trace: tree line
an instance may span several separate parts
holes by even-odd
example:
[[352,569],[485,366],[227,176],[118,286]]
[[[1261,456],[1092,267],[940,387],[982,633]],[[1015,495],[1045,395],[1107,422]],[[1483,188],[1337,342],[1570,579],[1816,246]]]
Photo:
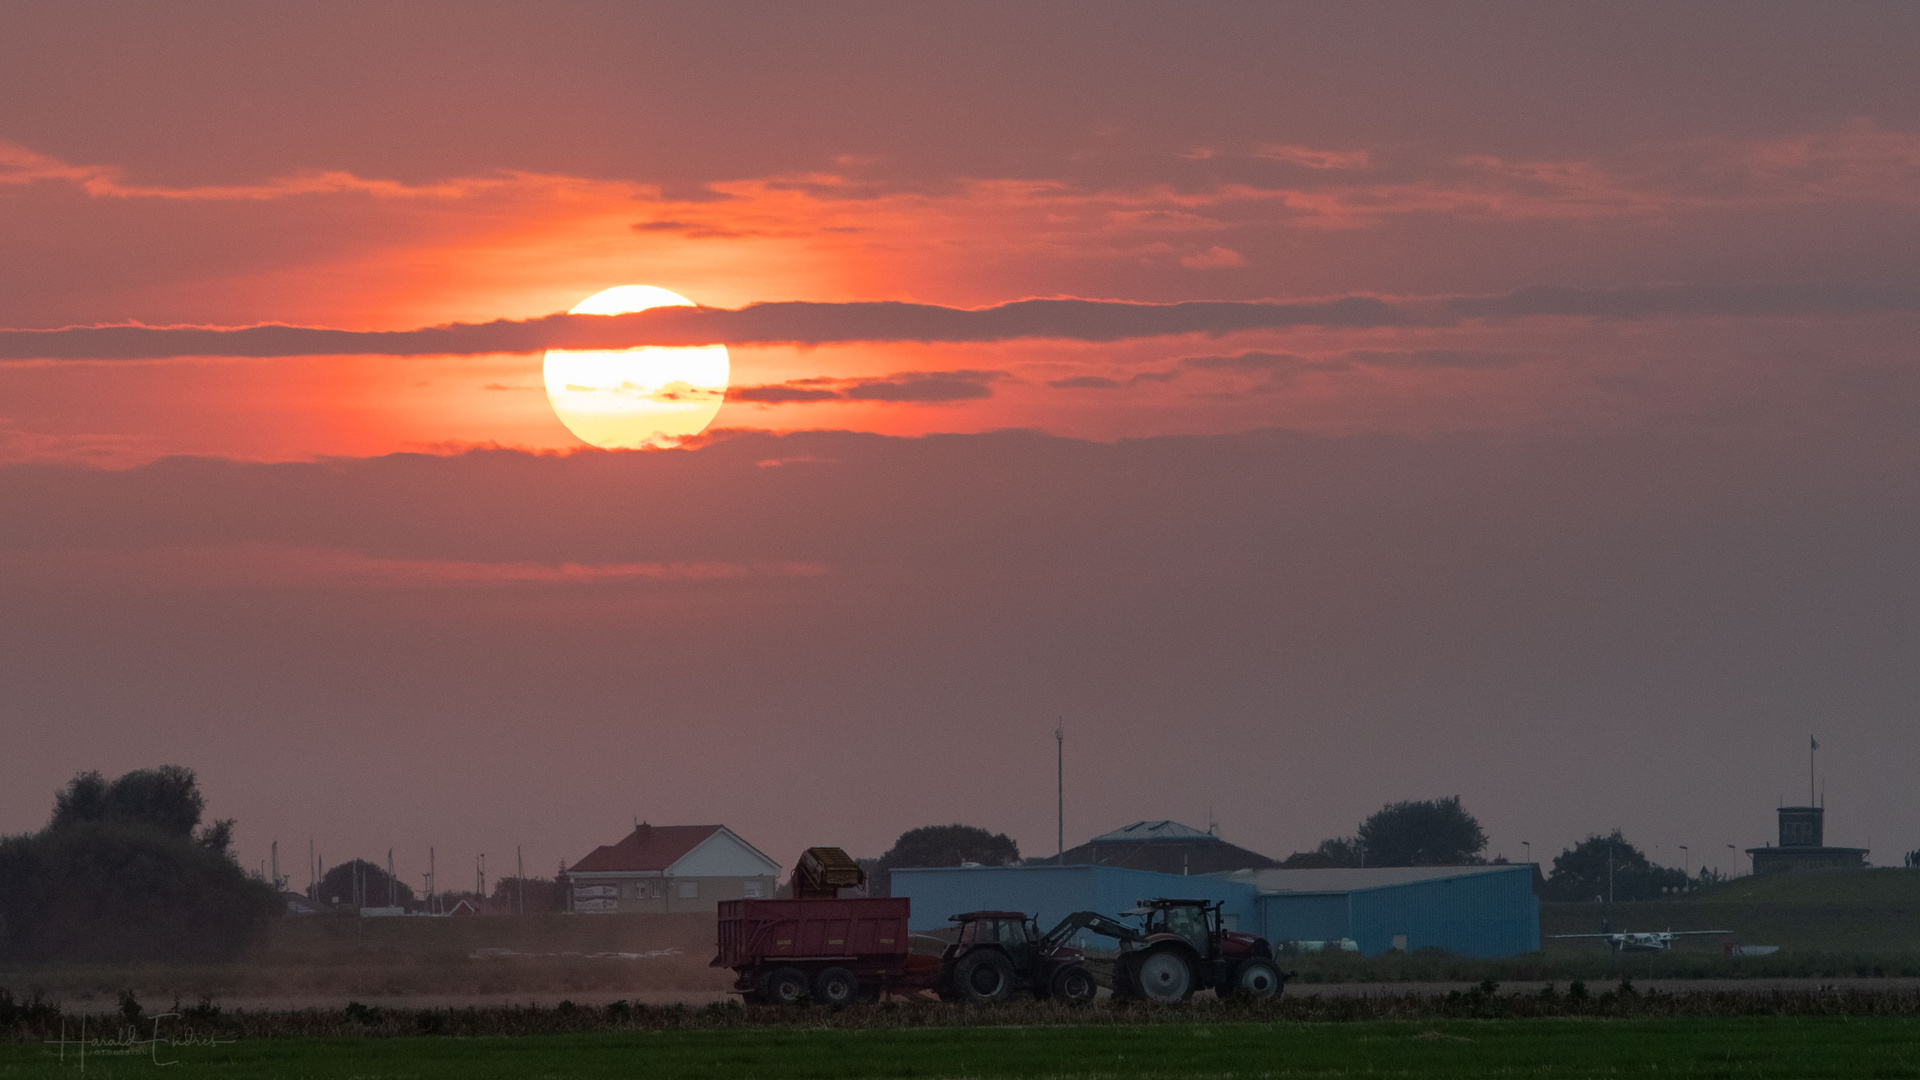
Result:
[[[1352,835],[1324,840],[1311,851],[1292,855],[1283,865],[1299,867],[1389,867],[1487,865],[1488,835],[1457,795],[1429,800],[1404,800],[1388,804],[1361,822]],[[1541,883],[1541,897],[1549,901],[1646,900],[1720,879],[1704,866],[1696,879],[1677,868],[1659,866],[1616,831],[1589,836],[1556,856]],[[971,863],[987,866],[1017,865],[1023,861],[1016,843],[1007,836],[972,826],[954,824],[908,829],[880,858],[859,860],[869,873],[869,888],[876,896],[889,894],[891,869],[911,867],[951,867]]]

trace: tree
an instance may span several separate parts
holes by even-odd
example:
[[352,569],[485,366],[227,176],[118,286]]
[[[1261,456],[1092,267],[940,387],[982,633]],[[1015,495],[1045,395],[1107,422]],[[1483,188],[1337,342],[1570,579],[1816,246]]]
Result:
[[880,857],[877,865],[888,870],[904,867],[950,867],[970,863],[992,866],[1016,865],[1020,860],[1017,844],[1005,834],[993,834],[976,827],[955,824],[917,828],[903,833],[889,850]]
[[405,906],[413,902],[414,894],[406,883],[389,877],[385,869],[365,859],[356,859],[329,868],[318,883],[316,899],[321,902],[350,906]]
[[[200,824],[205,805],[194,771],[177,765],[164,765],[151,769],[134,770],[109,783],[97,770],[76,775],[56,796],[50,829],[86,822],[114,822],[147,825],[173,835],[189,837]],[[211,851],[227,854],[232,842],[233,819],[226,819],[209,824],[199,835],[199,842]]]
[[1361,823],[1356,836],[1324,840],[1316,850],[1339,866],[1364,866],[1373,867],[1483,864],[1487,835],[1473,816],[1465,811],[1458,796],[1432,800],[1391,802]]
[[1018,865],[1021,860],[1017,844],[1005,834],[993,834],[975,826],[954,825],[921,827],[904,832],[878,860],[858,860],[868,872],[868,893],[874,896],[891,896],[891,870],[904,867],[951,867],[969,863],[991,866]]
[[1353,837],[1335,838],[1322,841],[1314,852],[1327,858],[1333,867],[1357,867],[1362,865],[1358,839]]
[[0,839],[0,957],[8,961],[74,961],[105,962],[225,959],[245,949],[284,908],[272,886],[244,873],[228,853],[233,831],[231,819],[193,836],[205,803],[191,771],[175,766],[132,772],[109,784],[98,772],[82,773],[56,795],[53,817],[39,833]]
[[1543,898],[1555,901],[1589,901],[1609,899],[1627,901],[1656,899],[1669,889],[1685,888],[1688,879],[1682,870],[1655,865],[1616,830],[1609,834],[1592,835],[1554,858],[1552,871],[1546,880]]

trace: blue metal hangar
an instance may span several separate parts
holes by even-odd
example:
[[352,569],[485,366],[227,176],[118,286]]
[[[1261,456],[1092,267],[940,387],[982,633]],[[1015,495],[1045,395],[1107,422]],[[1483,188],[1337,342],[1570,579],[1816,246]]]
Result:
[[[1229,925],[1275,942],[1349,943],[1364,955],[1435,947],[1464,956],[1499,957],[1539,951],[1539,906],[1532,864],[1431,867],[1289,869],[1269,866],[1200,874],[1180,874],[1105,864],[893,869],[891,894],[912,899],[911,929],[921,932],[946,926],[951,915],[974,910],[1022,910],[1036,915],[1043,930],[1074,911],[1091,910],[1114,917],[1149,898],[1196,898],[1220,901]],[[1180,839],[1191,845],[1209,835],[1193,829]],[[1190,865],[1204,860],[1190,855],[1181,861]]]

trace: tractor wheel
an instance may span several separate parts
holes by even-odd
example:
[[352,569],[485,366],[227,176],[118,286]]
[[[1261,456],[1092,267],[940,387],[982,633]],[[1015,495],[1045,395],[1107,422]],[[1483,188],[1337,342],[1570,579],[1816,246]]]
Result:
[[809,995],[809,980],[804,972],[795,967],[784,967],[773,970],[765,979],[761,993],[763,999],[774,1004],[786,1005],[795,1004]]
[[1256,957],[1244,960],[1235,968],[1229,989],[1230,996],[1245,1001],[1265,1001],[1273,999],[1280,993],[1282,981],[1278,968],[1270,961]]
[[984,1004],[1003,1001],[1011,996],[1015,980],[1015,973],[1011,963],[1005,955],[995,949],[982,949],[965,955],[955,966],[952,979],[952,986],[962,1000],[972,1004]]
[[1196,982],[1192,965],[1182,951],[1173,946],[1160,946],[1145,951],[1133,965],[1129,976],[1143,998],[1149,1001],[1164,1004],[1185,1001],[1194,991]]
[[1098,987],[1090,971],[1080,964],[1069,964],[1056,972],[1049,987],[1049,996],[1055,1000],[1071,1006],[1087,1005],[1095,999]]
[[816,1002],[831,1007],[842,1007],[856,1000],[861,988],[855,976],[844,967],[830,967],[820,972],[813,981],[812,992]]

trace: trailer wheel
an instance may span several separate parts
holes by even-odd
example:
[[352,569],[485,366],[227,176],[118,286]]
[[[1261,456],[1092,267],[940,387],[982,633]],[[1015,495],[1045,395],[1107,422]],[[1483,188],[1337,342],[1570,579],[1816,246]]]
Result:
[[822,971],[815,977],[812,988],[813,998],[821,1004],[836,1008],[844,1006],[854,1001],[859,993],[859,985],[855,976],[848,970],[842,967],[831,967]]
[[774,970],[766,977],[762,994],[763,998],[775,1004],[793,1004],[805,998],[809,992],[809,983],[805,973],[794,967],[783,967]]
[[1012,965],[1005,955],[994,949],[982,949],[965,955],[955,966],[952,982],[961,999],[973,1004],[984,1004],[1002,1001],[1011,996],[1015,975]]
[[1280,991],[1282,980],[1277,967],[1270,961],[1260,958],[1250,958],[1241,962],[1234,972],[1230,989],[1231,996],[1246,1001],[1264,1001],[1273,999]]
[[1049,995],[1054,999],[1071,1006],[1082,1006],[1091,1003],[1097,995],[1097,984],[1089,970],[1080,964],[1069,964],[1055,973],[1049,988]]
[[1195,981],[1193,967],[1180,950],[1175,947],[1162,945],[1148,950],[1132,965],[1131,980],[1144,998],[1157,1003],[1171,1003],[1184,1001],[1193,994]]

